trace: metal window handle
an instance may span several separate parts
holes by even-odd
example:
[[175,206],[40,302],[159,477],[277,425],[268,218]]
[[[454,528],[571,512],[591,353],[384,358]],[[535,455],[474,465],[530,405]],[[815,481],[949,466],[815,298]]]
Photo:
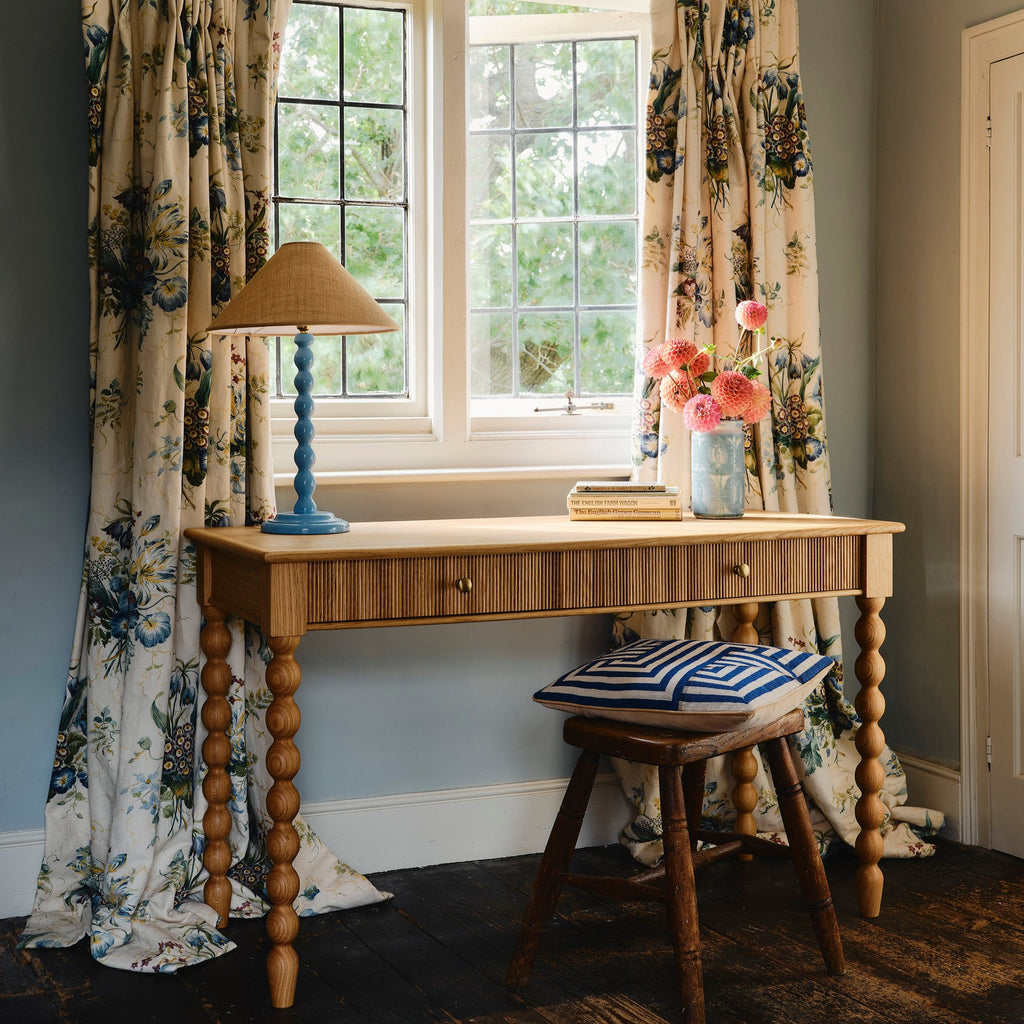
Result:
[[471,592],[473,585],[472,580],[467,577],[460,577],[455,582],[455,586],[458,591],[463,594],[467,594]]
[[734,565],[732,570],[735,575],[745,578],[749,577],[751,572],[750,566],[746,563],[741,563],[737,565]]
[[610,410],[615,408],[614,403],[610,402],[593,402],[587,405],[577,405],[574,390],[570,389],[565,392],[566,405],[558,407],[534,407],[533,412],[560,412],[564,415],[579,416],[582,409],[593,410]]

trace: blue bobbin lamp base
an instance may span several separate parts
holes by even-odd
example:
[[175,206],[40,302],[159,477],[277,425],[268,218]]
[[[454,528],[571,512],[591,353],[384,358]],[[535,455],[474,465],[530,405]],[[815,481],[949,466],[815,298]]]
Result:
[[351,526],[346,520],[336,517],[333,513],[321,511],[311,513],[279,513],[273,520],[269,520],[262,525],[262,532],[280,534],[308,535],[333,534],[348,532]]
[[297,498],[293,512],[280,514],[262,525],[262,532],[289,535],[317,535],[349,532],[349,523],[330,512],[318,510],[312,496],[316,486],[313,470],[315,458],[311,442],[314,438],[312,385],[313,335],[301,327],[295,338],[296,347],[294,360],[297,372],[294,381],[297,394],[294,405],[297,418],[294,433],[297,444],[294,459],[297,471],[294,482]]

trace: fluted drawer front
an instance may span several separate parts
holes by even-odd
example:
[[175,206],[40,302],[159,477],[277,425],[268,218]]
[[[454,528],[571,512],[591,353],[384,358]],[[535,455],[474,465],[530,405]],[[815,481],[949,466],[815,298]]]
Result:
[[311,626],[341,623],[492,616],[595,609],[617,609],[724,602],[861,589],[859,537],[849,536],[643,548],[586,549],[469,556],[446,556],[310,563],[308,620]]
[[623,608],[680,604],[708,604],[757,598],[857,590],[862,587],[859,552],[860,538],[848,536],[700,545],[667,546],[650,550],[626,549],[566,552],[564,571],[566,608]]
[[459,556],[316,563],[310,565],[310,623],[402,620],[406,619],[473,616],[556,609],[558,552],[528,552],[495,555]]

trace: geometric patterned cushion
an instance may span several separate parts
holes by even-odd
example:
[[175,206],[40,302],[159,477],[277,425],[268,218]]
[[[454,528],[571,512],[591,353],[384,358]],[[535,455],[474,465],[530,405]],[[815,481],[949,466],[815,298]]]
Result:
[[534,700],[548,707],[576,714],[684,730],[714,732],[770,723],[798,706],[834,666],[833,659],[815,654],[767,646],[715,641],[669,640],[638,640],[582,665],[535,693]]

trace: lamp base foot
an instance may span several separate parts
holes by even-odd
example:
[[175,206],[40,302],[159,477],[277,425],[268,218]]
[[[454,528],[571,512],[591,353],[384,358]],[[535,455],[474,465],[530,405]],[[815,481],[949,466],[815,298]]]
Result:
[[280,513],[275,518],[264,523],[261,528],[263,532],[290,535],[310,535],[333,534],[348,532],[350,527],[349,523],[329,512],[318,511],[311,513]]

